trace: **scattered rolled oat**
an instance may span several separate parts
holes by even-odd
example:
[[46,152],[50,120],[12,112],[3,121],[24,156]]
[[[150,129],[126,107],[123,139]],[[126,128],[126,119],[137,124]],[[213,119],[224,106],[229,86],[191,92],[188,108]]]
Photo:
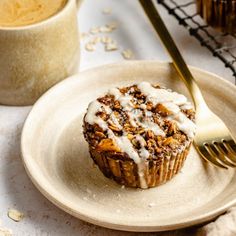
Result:
[[102,11],[102,13],[108,15],[112,13],[112,9],[110,8],[104,8]]
[[125,49],[127,50],[123,50],[122,53],[121,53],[124,59],[132,59],[134,57],[133,52],[129,49]]
[[105,26],[101,26],[100,28],[99,26],[99,32],[104,33],[108,33],[114,31],[109,27]]
[[118,49],[118,47],[116,43],[114,42],[109,42],[111,43],[107,43],[105,46],[105,50],[108,51],[113,51]]
[[109,22],[111,23],[107,23],[106,26],[112,30],[115,30],[117,28],[118,24],[117,22]]
[[125,189],[125,185],[123,185],[122,184],[121,189]]
[[[87,51],[92,52],[96,50],[95,46],[96,44],[101,42],[102,43],[105,45],[105,51],[113,51],[118,50],[118,46],[117,44],[111,37],[107,36],[104,36],[100,35],[102,36],[97,36],[91,39],[90,37],[89,41],[84,46]],[[109,33],[116,29],[118,24],[116,23],[118,22],[109,22],[111,23],[107,23],[105,26],[95,27],[91,27],[90,31],[81,33],[80,37],[83,39],[90,36],[91,34],[108,33]],[[129,57],[129,55],[125,55],[127,56],[125,57]],[[127,52],[125,53],[127,54]]]
[[156,205],[155,203],[150,203],[149,202],[148,207],[150,207],[150,208]]
[[101,42],[105,44],[113,42],[112,38],[107,36],[105,36],[101,38]]
[[90,40],[91,45],[92,44],[96,44],[101,42],[102,38],[103,37],[97,36],[93,38]]
[[86,50],[91,52],[95,50],[95,47],[93,43],[89,42],[87,44],[86,42],[85,48]]
[[93,27],[90,29],[90,33],[95,34],[99,33],[100,29],[100,27]]
[[86,191],[88,194],[92,194],[92,191],[88,188],[87,187]]
[[13,235],[12,230],[4,228],[1,228],[0,226],[0,236],[12,236]]
[[15,209],[9,209],[8,212],[8,217],[16,222],[17,222],[21,221],[24,217],[24,214]]

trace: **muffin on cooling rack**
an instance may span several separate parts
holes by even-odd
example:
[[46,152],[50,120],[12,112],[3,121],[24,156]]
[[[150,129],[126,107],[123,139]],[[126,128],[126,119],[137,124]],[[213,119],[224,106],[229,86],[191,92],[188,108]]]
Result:
[[236,0],[197,0],[197,5],[198,13],[205,19],[208,24],[220,30],[220,31],[229,33],[234,34],[236,33]]
[[154,86],[147,82],[143,82],[127,87],[110,89],[107,94],[90,103],[84,118],[84,136],[89,145],[90,154],[96,164],[106,177],[114,179],[118,183],[127,186],[144,188],[153,187],[164,183],[178,173],[182,166],[186,158],[194,137],[195,129],[195,125],[194,121],[195,115],[194,111],[191,105],[187,100],[185,96],[158,86]]

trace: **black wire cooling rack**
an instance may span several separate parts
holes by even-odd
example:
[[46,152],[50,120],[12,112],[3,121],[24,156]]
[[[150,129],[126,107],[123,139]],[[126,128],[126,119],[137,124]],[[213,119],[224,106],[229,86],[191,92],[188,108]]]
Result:
[[235,78],[235,85],[236,83],[236,35],[230,35],[225,33],[221,33],[215,30],[211,27],[207,25],[201,17],[197,14],[196,9],[196,1],[190,0],[157,0],[158,3],[162,5],[168,10],[169,14],[173,15],[179,22],[179,24],[184,26],[189,32],[193,36],[198,39],[202,46],[206,47],[212,52],[213,56],[217,57],[224,63],[227,68],[231,69]]

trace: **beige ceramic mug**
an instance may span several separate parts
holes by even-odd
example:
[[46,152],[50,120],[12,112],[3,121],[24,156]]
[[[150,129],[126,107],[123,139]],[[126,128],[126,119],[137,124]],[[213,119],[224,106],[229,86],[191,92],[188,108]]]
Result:
[[78,70],[79,60],[79,36],[77,18],[77,7],[76,0],[67,0],[66,4],[59,12],[47,19],[30,25],[13,27],[0,27],[0,104],[9,105],[29,105],[34,103],[45,91],[56,83],[73,74]]

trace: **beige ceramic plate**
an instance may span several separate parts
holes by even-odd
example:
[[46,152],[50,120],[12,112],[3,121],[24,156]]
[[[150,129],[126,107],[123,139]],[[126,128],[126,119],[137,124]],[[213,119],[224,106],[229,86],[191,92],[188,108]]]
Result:
[[[97,168],[93,166],[90,160],[87,146],[82,133],[82,118],[90,101],[103,94],[108,88],[116,86],[123,86],[145,80],[154,83],[159,83],[173,89],[186,94],[186,90],[169,64],[146,61],[142,62],[130,62],[100,67],[81,73],[62,82],[51,89],[36,103],[26,121],[22,135],[22,154],[24,163],[29,176],[40,191],[57,206],[76,217],[95,224],[115,229],[134,231],[158,231],[175,229],[200,223],[213,218],[223,212],[230,206],[236,202],[236,173],[232,169],[228,171],[217,169],[204,163],[193,148],[181,172],[174,179],[162,186],[146,190],[123,188],[112,181],[104,177]],[[236,88],[229,83],[211,74],[192,68],[193,73],[196,77],[211,108],[222,117],[236,135]]]

